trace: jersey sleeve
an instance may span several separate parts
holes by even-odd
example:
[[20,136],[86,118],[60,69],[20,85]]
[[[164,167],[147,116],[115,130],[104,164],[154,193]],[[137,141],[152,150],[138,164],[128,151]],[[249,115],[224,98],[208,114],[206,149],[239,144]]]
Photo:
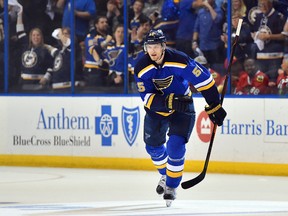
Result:
[[220,103],[220,97],[219,93],[215,84],[215,81],[212,76],[208,69],[203,66],[195,61],[191,59],[190,59],[186,68],[184,72],[183,73],[183,77],[189,81],[194,87],[197,91],[201,93],[204,98],[209,105],[215,103],[215,104]]

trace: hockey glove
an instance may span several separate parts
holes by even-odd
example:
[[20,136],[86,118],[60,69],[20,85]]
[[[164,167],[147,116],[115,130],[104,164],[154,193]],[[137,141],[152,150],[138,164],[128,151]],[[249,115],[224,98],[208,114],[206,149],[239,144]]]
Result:
[[219,125],[217,126],[221,126],[222,125],[225,118],[227,114],[226,112],[221,105],[222,104],[210,104],[212,105],[207,105],[205,106],[205,110],[208,115],[210,119],[213,123]]
[[182,95],[178,96],[173,93],[172,93],[167,96],[165,101],[166,103],[166,108],[170,110],[174,110],[180,112],[188,112],[189,110],[189,106],[193,101],[193,99],[191,97]]

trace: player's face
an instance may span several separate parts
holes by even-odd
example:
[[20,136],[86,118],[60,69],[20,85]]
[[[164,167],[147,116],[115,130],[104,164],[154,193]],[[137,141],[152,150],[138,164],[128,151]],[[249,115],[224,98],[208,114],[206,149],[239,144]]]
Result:
[[161,44],[160,43],[158,44],[147,44],[146,46],[147,52],[149,55],[152,61],[156,61],[160,59],[162,55],[163,49]]

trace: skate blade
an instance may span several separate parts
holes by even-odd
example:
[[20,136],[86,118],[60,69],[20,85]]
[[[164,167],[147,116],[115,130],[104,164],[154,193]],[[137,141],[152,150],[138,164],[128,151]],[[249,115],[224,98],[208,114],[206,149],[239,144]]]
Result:
[[166,206],[169,207],[172,205],[172,201],[174,200],[166,200]]

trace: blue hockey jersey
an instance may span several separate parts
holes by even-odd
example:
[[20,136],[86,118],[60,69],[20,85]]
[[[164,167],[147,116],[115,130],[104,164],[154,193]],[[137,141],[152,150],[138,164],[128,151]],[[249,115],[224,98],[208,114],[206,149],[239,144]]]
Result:
[[220,103],[220,97],[213,78],[210,73],[205,67],[198,63],[188,56],[181,52],[167,48],[165,51],[164,58],[162,65],[158,65],[153,61],[150,58],[148,54],[144,55],[135,65],[134,76],[138,91],[144,103],[146,109],[164,116],[172,114],[165,106],[165,97],[171,93],[175,93],[175,95],[191,95],[190,84],[194,86],[199,92],[201,92],[208,104],[216,103]]

